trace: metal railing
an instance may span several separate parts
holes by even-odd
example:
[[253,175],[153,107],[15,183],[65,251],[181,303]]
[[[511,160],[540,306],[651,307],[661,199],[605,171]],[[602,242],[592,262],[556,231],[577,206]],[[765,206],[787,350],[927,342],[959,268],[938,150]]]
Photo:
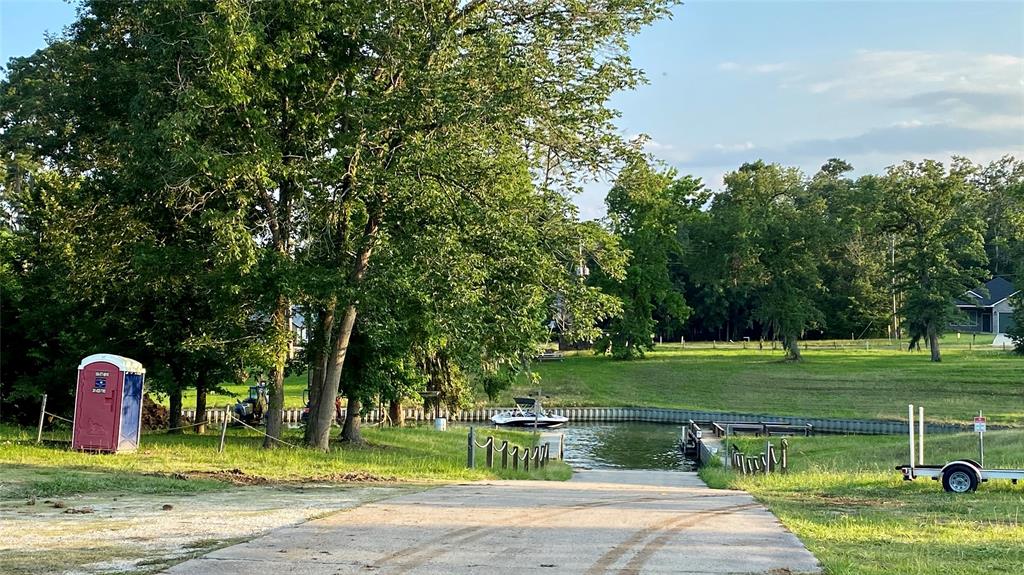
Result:
[[532,462],[533,469],[545,468],[550,459],[550,445],[546,441],[543,445],[523,448],[517,445],[511,444],[506,440],[501,440],[500,446],[496,446],[496,439],[492,436],[487,436],[483,443],[477,443],[474,428],[470,426],[467,441],[467,467],[471,469],[476,468],[476,449],[482,449],[485,453],[485,464],[487,468],[493,468],[496,454],[501,454],[501,469],[508,469],[511,460],[512,470],[519,470],[521,462],[524,471],[530,471]]
[[754,456],[747,455],[734,444],[730,444],[728,450],[729,461],[732,468],[743,474],[768,474],[774,472],[788,472],[788,439],[782,438],[780,442],[780,446],[777,451],[774,445],[768,440],[766,450]]

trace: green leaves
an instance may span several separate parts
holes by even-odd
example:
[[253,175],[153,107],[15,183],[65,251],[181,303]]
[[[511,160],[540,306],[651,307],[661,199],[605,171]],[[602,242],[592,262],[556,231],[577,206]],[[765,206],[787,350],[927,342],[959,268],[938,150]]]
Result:
[[655,334],[668,332],[685,321],[691,311],[681,293],[682,287],[674,281],[669,267],[679,263],[681,254],[680,236],[708,196],[701,183],[690,177],[679,178],[673,170],[658,173],[643,158],[634,158],[622,169],[606,199],[610,231],[618,235],[629,256],[624,278],[619,279],[602,269],[594,278],[596,284],[609,294],[617,296],[622,301],[622,314],[609,322],[607,333],[597,344],[597,352],[609,351],[617,359],[634,359],[643,357],[644,351],[652,348]]

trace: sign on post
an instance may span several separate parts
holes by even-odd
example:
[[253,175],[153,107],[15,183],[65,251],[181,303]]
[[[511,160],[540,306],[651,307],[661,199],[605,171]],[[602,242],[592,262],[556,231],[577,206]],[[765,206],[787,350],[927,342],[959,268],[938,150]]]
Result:
[[979,459],[982,466],[984,466],[984,434],[986,430],[986,419],[981,411],[979,411],[979,415],[974,418],[974,425],[975,431],[978,435],[979,445]]

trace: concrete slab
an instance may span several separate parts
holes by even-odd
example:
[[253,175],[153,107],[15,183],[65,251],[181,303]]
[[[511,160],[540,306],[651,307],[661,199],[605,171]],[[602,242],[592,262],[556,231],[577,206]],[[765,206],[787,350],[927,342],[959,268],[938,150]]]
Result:
[[390,575],[461,574],[668,574],[821,573],[816,560],[777,519],[745,492],[708,489],[694,473],[603,470],[578,472],[569,482],[487,482],[452,485],[374,503],[293,527],[281,529],[249,542],[225,548],[167,570],[168,575],[219,575],[266,572],[276,575],[336,575],[374,573]]

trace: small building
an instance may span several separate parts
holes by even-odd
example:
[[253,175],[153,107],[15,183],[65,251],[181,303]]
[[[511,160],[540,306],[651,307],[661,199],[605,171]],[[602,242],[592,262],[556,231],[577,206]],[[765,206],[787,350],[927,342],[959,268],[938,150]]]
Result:
[[1015,324],[1012,316],[1013,310],[1011,298],[1020,292],[1010,281],[1001,277],[997,277],[986,283],[984,289],[980,288],[968,291],[963,297],[954,301],[957,307],[965,316],[951,324],[950,329],[961,332],[976,333],[990,333],[994,334],[1005,333]]

